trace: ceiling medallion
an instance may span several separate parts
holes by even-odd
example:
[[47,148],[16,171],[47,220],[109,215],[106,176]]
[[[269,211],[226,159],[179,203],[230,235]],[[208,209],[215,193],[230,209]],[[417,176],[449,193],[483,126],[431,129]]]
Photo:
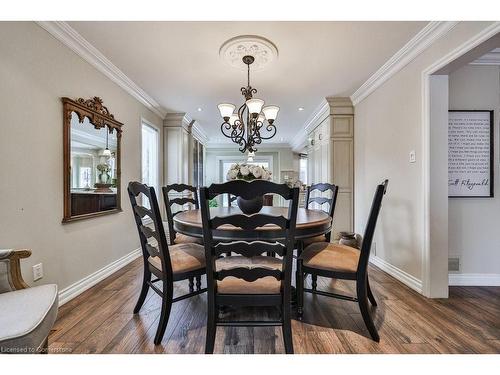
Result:
[[273,43],[266,38],[254,35],[241,35],[227,40],[221,47],[219,51],[220,57],[229,65],[242,70],[246,70],[247,66],[243,59],[244,56],[253,56],[254,60],[252,67],[252,71],[261,71],[278,58],[278,49]]

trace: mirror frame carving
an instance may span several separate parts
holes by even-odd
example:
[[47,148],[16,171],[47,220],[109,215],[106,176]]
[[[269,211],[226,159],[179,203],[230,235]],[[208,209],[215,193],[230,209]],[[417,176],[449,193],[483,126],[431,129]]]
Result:
[[[66,97],[61,98],[63,105],[63,159],[64,205],[62,223],[64,223],[116,213],[122,211],[121,206],[121,144],[122,128],[123,124],[115,119],[113,115],[109,112],[108,108],[104,106],[101,98],[95,97],[88,99],[78,98],[76,101]],[[77,114],[80,124],[87,117],[96,130],[106,127],[108,131],[116,129],[117,135],[116,170],[117,180],[117,207],[111,210],[101,211],[79,215],[71,215],[71,146],[71,115],[73,111]]]

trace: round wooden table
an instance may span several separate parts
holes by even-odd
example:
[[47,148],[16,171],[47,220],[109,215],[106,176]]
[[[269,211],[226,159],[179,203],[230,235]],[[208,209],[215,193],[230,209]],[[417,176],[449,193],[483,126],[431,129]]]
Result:
[[[296,230],[296,239],[303,239],[321,235],[331,231],[331,219],[328,214],[321,210],[298,208]],[[279,234],[279,227],[269,224],[251,231],[245,231],[240,228],[229,225],[225,225],[220,227],[214,231],[214,240],[229,241],[241,240],[245,241],[262,240],[282,240]],[[175,215],[173,219],[175,231],[187,235],[200,238],[202,237],[202,223],[200,210],[188,210]],[[211,217],[234,215],[242,212],[236,207],[216,207],[210,209]],[[276,216],[286,216],[288,211],[287,207],[277,207],[265,206],[261,209],[260,213]]]

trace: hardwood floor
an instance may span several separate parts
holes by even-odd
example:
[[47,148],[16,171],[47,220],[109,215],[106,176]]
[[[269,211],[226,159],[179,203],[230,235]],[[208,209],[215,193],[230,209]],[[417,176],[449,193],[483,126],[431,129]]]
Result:
[[[373,342],[369,337],[356,303],[306,294],[304,304],[305,308],[303,321],[292,320],[293,338],[295,353],[500,353],[500,287],[450,287],[450,299],[426,299],[378,269],[371,266],[370,273],[371,285],[379,305],[374,311],[374,320],[381,338],[380,343]],[[153,340],[159,318],[160,298],[151,291],[140,313],[131,314],[138,295],[142,273],[142,261],[138,259],[119,271],[61,307],[57,321],[49,337],[50,352],[56,353],[204,353],[206,318],[206,294],[174,303],[166,332],[161,345],[155,346]],[[214,353],[284,353],[281,327],[244,328],[218,327]],[[318,288],[328,290],[354,294],[354,283],[334,281],[318,278]],[[238,311],[228,310],[227,315],[237,314],[242,320],[273,316],[274,311],[243,309]],[[177,294],[187,292],[187,283],[181,284],[174,290]]]

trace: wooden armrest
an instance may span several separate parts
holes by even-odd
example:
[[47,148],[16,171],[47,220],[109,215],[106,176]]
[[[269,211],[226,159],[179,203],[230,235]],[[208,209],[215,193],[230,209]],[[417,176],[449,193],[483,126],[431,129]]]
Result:
[[15,250],[0,251],[0,260],[7,259],[9,262],[9,267],[8,267],[10,274],[9,281],[14,290],[24,289],[29,287],[25,282],[22,277],[20,263],[20,259],[24,258],[28,258],[31,254],[31,250],[25,249],[17,249]]

